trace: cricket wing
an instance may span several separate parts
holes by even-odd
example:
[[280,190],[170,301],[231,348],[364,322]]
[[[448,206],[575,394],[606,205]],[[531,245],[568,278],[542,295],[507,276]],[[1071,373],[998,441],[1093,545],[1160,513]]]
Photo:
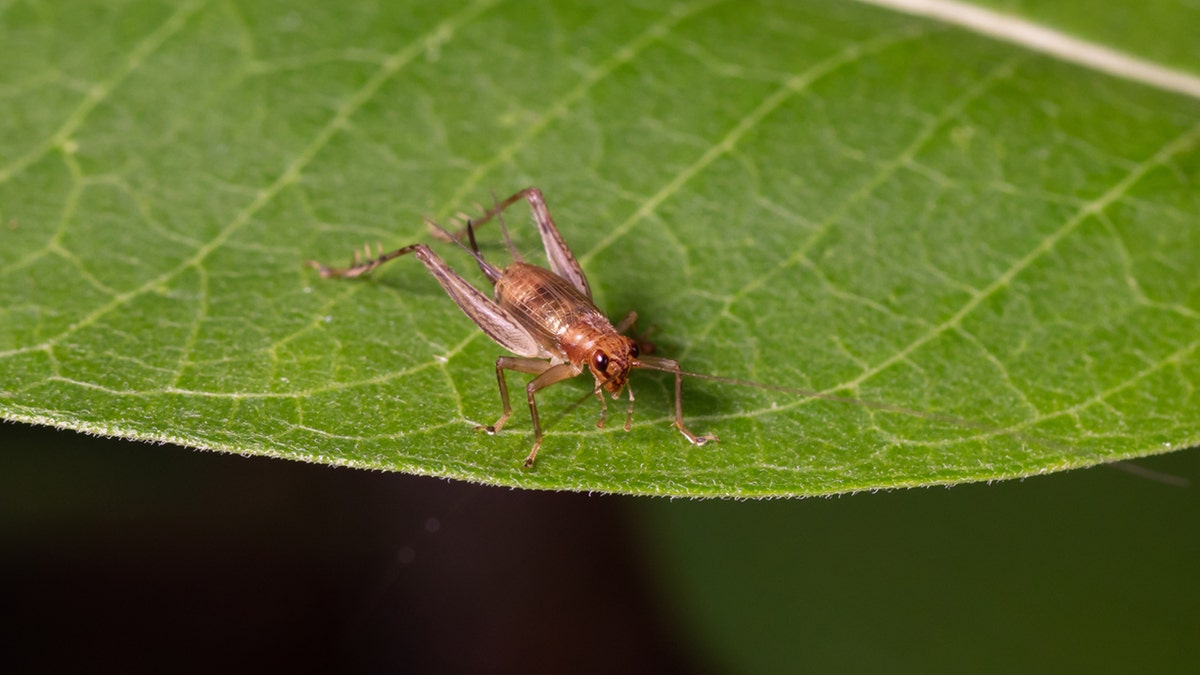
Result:
[[545,358],[551,357],[527,329],[511,314],[448,267],[445,262],[426,246],[417,244],[414,251],[416,255],[461,309],[481,330],[502,347],[519,356]]

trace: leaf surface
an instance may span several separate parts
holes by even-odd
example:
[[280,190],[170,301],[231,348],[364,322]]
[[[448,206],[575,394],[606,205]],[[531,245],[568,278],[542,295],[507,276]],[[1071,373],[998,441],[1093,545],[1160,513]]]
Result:
[[[595,4],[480,1],[331,8],[319,3],[75,3],[70,10],[11,3],[3,11],[0,85],[0,259],[0,414],[9,419],[195,447],[538,488],[697,496],[791,496],[1017,477],[1159,453],[1199,443],[1200,329],[1200,102],[918,18],[855,3],[656,3],[617,12]],[[615,318],[636,309],[660,350],[693,371],[878,402],[874,407],[702,380],[685,382],[684,410],[691,429],[720,436],[721,443],[692,447],[671,427],[671,380],[661,373],[636,373],[634,430],[621,431],[624,402],[611,403],[609,427],[596,430],[594,401],[565,413],[590,387],[583,379],[546,390],[538,397],[547,434],[535,471],[520,469],[532,439],[516,376],[511,378],[516,414],[499,436],[474,432],[500,414],[492,363],[499,353],[414,259],[397,259],[365,281],[322,281],[302,261],[340,264],[365,243],[394,247],[430,239],[421,218],[446,219],[531,184],[542,189],[564,236],[587,271],[598,305]],[[507,216],[521,252],[541,248],[522,206]],[[467,255],[435,243],[451,264],[486,289]],[[506,263],[497,230],[484,229],[488,259]]]

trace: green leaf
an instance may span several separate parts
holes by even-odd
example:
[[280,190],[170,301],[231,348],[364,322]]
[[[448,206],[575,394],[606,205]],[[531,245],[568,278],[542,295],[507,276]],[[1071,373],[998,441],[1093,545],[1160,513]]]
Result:
[[[9,112],[0,121],[0,412],[7,419],[205,448],[527,487],[698,496],[789,496],[1009,478],[1166,452],[1200,443],[1195,390],[1200,377],[1200,227],[1200,104],[1195,99],[1053,59],[946,25],[856,3],[664,3],[616,11],[601,5],[479,2],[330,7],[320,3],[76,3],[64,8],[10,4],[2,9],[0,96]],[[547,435],[535,470],[520,468],[533,439],[514,375],[516,415],[500,435],[475,433],[500,413],[492,364],[501,351],[465,318],[416,260],[398,259],[365,281],[323,281],[301,263],[311,258],[339,264],[364,243],[395,247],[429,239],[422,217],[446,218],[531,184],[538,186],[591,281],[598,305],[615,318],[636,309],[663,353],[693,371],[880,402],[866,406],[706,380],[685,381],[684,411],[692,430],[720,435],[721,443],[692,447],[671,427],[672,381],[662,373],[634,373],[637,404],[632,432],[621,431],[622,402],[613,403],[608,428],[596,430],[594,403],[566,412],[591,386],[582,377],[538,396]],[[522,252],[540,247],[523,206],[507,218]],[[451,264],[484,286],[467,255],[435,243]],[[503,261],[497,230],[483,229],[486,256]]]

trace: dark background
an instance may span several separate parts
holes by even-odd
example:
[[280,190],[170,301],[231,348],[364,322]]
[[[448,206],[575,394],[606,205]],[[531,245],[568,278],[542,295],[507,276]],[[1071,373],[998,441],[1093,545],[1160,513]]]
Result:
[[[971,658],[972,670],[1088,665],[1115,672],[1131,664],[1185,672],[1200,652],[1200,545],[1196,536],[1197,494],[1106,467],[1020,482],[777,502],[694,502],[522,491],[121,441],[5,423],[0,426],[0,540],[5,599],[1,619],[8,672],[251,672],[768,672],[777,668],[856,671],[888,664],[896,671],[935,669]],[[1200,471],[1194,450],[1138,463],[1195,479]]]
[[97,438],[42,428],[2,425],[0,464],[4,494],[2,555],[5,582],[4,627],[21,672],[95,672],[103,670],[329,672],[568,672],[590,662],[596,672],[672,672],[690,669],[685,655],[666,633],[626,525],[624,498],[489,488],[458,482],[219,454]]

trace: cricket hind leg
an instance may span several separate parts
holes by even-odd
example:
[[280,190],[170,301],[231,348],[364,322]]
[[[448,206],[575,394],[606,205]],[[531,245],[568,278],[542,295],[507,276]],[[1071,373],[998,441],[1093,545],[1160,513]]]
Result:
[[[492,208],[478,218],[468,222],[469,227],[464,231],[450,235],[452,240],[461,240],[464,236],[468,236],[471,230],[493,219],[500,220],[503,211],[522,199],[528,202],[538,229],[551,270],[565,279],[588,298],[592,297],[589,284],[581,267],[565,242],[551,216],[541,191],[535,187],[528,187],[494,204]],[[510,251],[514,249],[509,240]],[[507,229],[504,236],[508,240]]]
[[369,247],[363,248],[366,253],[365,259],[355,250],[350,266],[343,268],[335,268],[329,267],[315,260],[309,260],[304,264],[317,270],[322,278],[353,278],[365,275],[389,261],[426,247],[422,244],[413,244],[384,254],[379,249],[374,257],[371,256]]
[[358,277],[364,275],[390,260],[412,252],[423,264],[464,313],[486,334],[498,344],[513,353],[525,357],[544,357],[548,355],[535,336],[514,315],[464,279],[451,268],[425,244],[414,244],[379,256],[373,259],[344,268],[331,268],[310,260],[307,264],[320,272],[322,277]]
[[493,196],[493,206],[477,218],[467,220],[467,227],[457,233],[442,232],[447,238],[461,240],[468,235],[470,228],[480,226],[497,217],[502,215],[503,211],[522,199],[529,199],[529,194],[536,194],[531,203],[535,201],[544,204],[541,192],[537,188],[529,187],[517,192],[502,201],[496,201]]

